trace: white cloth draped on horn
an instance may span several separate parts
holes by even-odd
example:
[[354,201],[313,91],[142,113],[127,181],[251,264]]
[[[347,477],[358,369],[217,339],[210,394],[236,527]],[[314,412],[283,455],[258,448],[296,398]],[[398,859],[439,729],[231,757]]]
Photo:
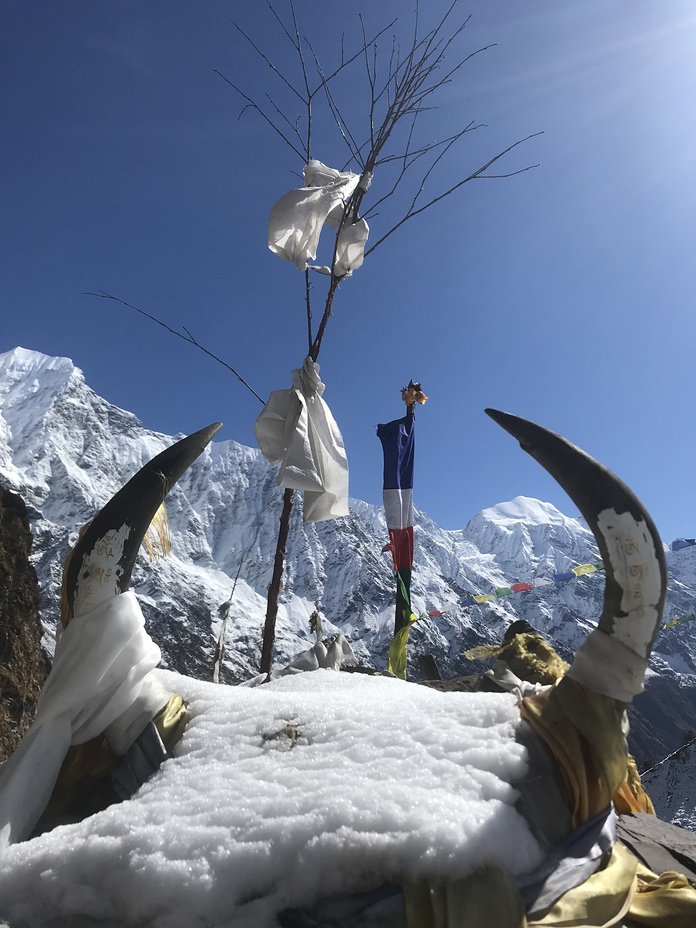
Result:
[[34,722],[16,750],[0,768],[0,848],[28,837],[49,800],[64,758],[71,744],[81,744],[103,733],[116,754],[122,755],[171,696],[152,672],[160,660],[160,650],[144,629],[144,618],[134,593],[129,591],[116,596],[89,612],[72,619],[57,641],[53,666],[41,693]]
[[[268,230],[268,248],[287,262],[293,262],[299,270],[311,269],[330,274],[330,268],[308,265],[310,260],[315,260],[320,236],[325,222],[335,229],[341,228],[346,202],[361,182],[366,188],[370,179],[362,180],[360,175],[331,168],[316,160],[310,160],[305,167],[303,174],[306,186],[289,191],[271,209]],[[352,223],[346,221],[338,234],[334,271],[337,277],[347,276],[362,265],[369,229],[367,222],[361,218]]]
[[341,434],[328,406],[322,397],[325,387],[319,376],[319,365],[307,356],[302,368],[292,371],[292,389],[273,392],[255,424],[255,434],[262,453],[269,462],[281,464],[277,480],[280,486],[304,491],[304,517],[306,522],[317,522],[348,515],[348,464]]

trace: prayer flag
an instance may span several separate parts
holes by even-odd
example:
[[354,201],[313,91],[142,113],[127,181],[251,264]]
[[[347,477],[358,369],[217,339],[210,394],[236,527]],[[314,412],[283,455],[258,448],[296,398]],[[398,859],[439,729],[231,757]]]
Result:
[[410,572],[413,562],[413,517],[412,500],[414,457],[414,414],[408,414],[403,418],[377,426],[377,434],[382,444],[384,456],[383,496],[387,526],[389,531],[394,567],[397,572],[408,571],[408,582],[404,579],[408,591],[410,587]]
[[577,576],[582,576],[587,574],[596,572],[597,568],[593,565],[589,564],[583,564],[585,565],[580,565],[574,568],[572,568],[572,572]]
[[411,622],[410,584],[413,561],[413,512],[412,501],[414,450],[414,418],[412,406],[408,406],[407,416],[377,426],[377,435],[382,444],[384,458],[383,481],[383,496],[385,513],[397,583],[394,632],[396,637],[403,628],[404,634],[399,637],[399,649],[403,646],[404,652]]

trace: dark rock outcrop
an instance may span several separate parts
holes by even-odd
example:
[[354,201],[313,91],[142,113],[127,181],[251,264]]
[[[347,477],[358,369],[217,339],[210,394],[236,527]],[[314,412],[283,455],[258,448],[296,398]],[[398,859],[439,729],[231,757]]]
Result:
[[696,837],[692,832],[662,821],[655,816],[642,813],[635,813],[620,816],[617,827],[617,836],[643,864],[656,873],[675,871],[684,874],[692,884],[696,883]]
[[32,720],[37,699],[49,669],[48,660],[41,646],[40,602],[37,576],[29,561],[32,541],[26,507],[19,496],[0,486],[0,761],[5,759],[16,747]]

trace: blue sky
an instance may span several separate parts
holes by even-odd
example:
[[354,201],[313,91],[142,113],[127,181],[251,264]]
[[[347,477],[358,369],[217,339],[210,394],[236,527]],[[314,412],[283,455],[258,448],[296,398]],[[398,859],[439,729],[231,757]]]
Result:
[[[446,528],[461,527],[482,508],[521,494],[548,500],[572,516],[574,507],[546,474],[482,413],[487,405],[523,415],[561,432],[618,473],[648,506],[665,540],[696,534],[694,493],[694,294],[696,290],[696,11],[691,0],[523,0],[460,0],[455,17],[472,17],[450,60],[496,42],[465,65],[422,122],[422,139],[439,139],[472,120],[487,125],[466,137],[431,180],[435,194],[527,134],[544,132],[512,152],[500,166],[510,172],[538,162],[539,167],[508,179],[475,181],[406,225],[373,253],[339,292],[319,360],[327,399],[343,432],[351,468],[351,495],[379,504],[381,497],[381,454],[373,426],[403,413],[399,390],[412,376],[431,398],[418,414],[415,503]],[[106,289],[192,335],[238,369],[260,395],[285,387],[306,353],[303,275],[267,251],[266,228],[270,205],[299,182],[302,163],[239,98],[213,70],[217,69],[260,101],[268,91],[292,121],[300,112],[231,24],[234,18],[294,81],[298,76],[293,51],[264,4],[219,1],[5,0],[0,9],[2,192],[1,351],[17,345],[72,358],[96,392],[139,416],[146,427],[173,434],[223,420],[223,436],[253,445],[253,423],[261,405],[230,374],[193,348],[121,306],[82,294]],[[371,32],[399,17],[388,35],[411,36],[413,3],[405,0],[317,5],[295,0],[299,19],[327,68],[357,40],[360,9]],[[356,135],[365,135],[365,83],[360,69],[340,87],[345,116]],[[318,115],[312,155],[338,168],[347,158],[335,126]],[[403,204],[396,199],[370,223],[374,242]],[[422,26],[433,25],[445,4],[423,3]],[[376,173],[366,206],[385,191],[386,171]],[[318,315],[324,284],[317,276],[313,293]]]

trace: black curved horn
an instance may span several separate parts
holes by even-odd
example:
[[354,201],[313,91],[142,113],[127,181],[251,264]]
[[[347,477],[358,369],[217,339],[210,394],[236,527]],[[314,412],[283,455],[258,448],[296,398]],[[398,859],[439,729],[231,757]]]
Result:
[[597,542],[606,572],[606,584],[602,614],[598,624],[600,630],[619,640],[642,658],[648,657],[661,622],[667,586],[667,570],[662,542],[651,517],[632,491],[614,474],[582,450],[559,435],[531,421],[493,409],[485,409],[486,413],[521,443],[521,447],[548,471],[576,504],[592,531]]
[[76,543],[65,570],[63,593],[67,614],[64,618],[64,623],[74,615],[85,613],[111,596],[129,589],[132,571],[138,551],[153,517],[175,483],[202,452],[221,427],[222,423],[215,423],[170,446],[150,461],[135,474],[95,516]]

